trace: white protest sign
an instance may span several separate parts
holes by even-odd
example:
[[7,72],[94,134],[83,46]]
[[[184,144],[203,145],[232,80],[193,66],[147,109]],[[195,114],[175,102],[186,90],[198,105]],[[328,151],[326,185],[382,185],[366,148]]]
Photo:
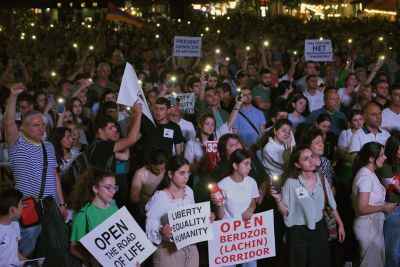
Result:
[[132,107],[135,102],[137,101],[142,104],[143,114],[147,116],[154,124],[154,121],[148,105],[141,87],[135,71],[132,65],[128,63],[126,64],[121,84],[117,100],[117,103]]
[[312,39],[314,40],[307,39],[309,40],[305,40],[305,49],[304,53],[306,61],[333,61],[332,56],[333,56],[331,40],[326,40]]
[[276,256],[275,245],[273,210],[270,210],[265,212],[254,214],[248,221],[244,221],[240,218],[217,221],[213,222],[214,239],[208,242],[209,248],[209,266],[228,266],[252,261],[263,258]]
[[176,57],[182,56],[183,57],[200,57],[201,55],[201,50],[202,38],[200,37],[174,36],[174,44],[173,55]]
[[210,217],[211,213],[210,206],[210,202],[204,202],[178,208],[169,212],[168,213],[169,224],[171,225],[172,229],[173,238],[176,246],[178,250],[186,246],[200,242],[209,240],[213,238],[212,226],[210,223]]
[[119,267],[126,266],[135,266],[137,262],[141,263],[153,253],[157,248],[148,240],[146,235],[124,206],[110,217],[82,238],[79,240],[83,245],[96,259],[100,263],[104,266],[115,266]]
[[193,93],[179,93],[177,94],[175,93],[173,94],[165,96],[168,98],[172,105],[174,105],[178,102],[181,108],[181,110],[185,112],[186,113],[193,114],[195,109],[195,94]]

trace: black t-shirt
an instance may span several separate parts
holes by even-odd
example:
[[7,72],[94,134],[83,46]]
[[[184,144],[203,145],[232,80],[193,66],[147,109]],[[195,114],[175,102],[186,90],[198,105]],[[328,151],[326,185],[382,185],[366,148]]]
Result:
[[174,144],[179,144],[185,142],[181,129],[179,125],[175,123],[170,121],[165,124],[160,124],[156,122],[155,126],[146,116],[142,115],[141,126],[140,133],[141,131],[142,136],[140,140],[137,145],[137,152],[144,157],[146,152],[150,150],[153,147],[159,147],[165,149],[171,156],[172,154]]
[[116,160],[115,162],[114,151],[115,141],[111,141],[95,140],[94,143],[90,145],[88,149],[89,151],[94,144],[95,147],[93,153],[91,157],[91,163],[93,166],[97,166],[102,168],[106,168],[107,164],[111,164],[110,171],[115,172]]

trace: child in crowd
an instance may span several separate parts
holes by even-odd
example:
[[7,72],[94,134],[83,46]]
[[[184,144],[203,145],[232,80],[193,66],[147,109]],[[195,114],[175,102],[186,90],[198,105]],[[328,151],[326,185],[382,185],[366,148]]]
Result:
[[8,266],[12,264],[18,263],[19,261],[26,260],[26,257],[18,251],[18,243],[21,237],[20,232],[19,224],[17,221],[20,217],[22,213],[23,208],[21,200],[23,196],[21,192],[17,190],[13,189],[9,189],[0,193],[0,261],[0,266]]

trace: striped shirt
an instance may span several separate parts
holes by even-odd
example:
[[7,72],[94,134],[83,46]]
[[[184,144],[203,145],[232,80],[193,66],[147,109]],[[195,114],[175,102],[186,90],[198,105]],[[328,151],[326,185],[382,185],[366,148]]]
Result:
[[[9,160],[14,178],[15,182],[15,188],[21,191],[24,196],[39,196],[41,185],[43,165],[43,153],[41,144],[39,145],[35,145],[22,136],[19,136],[16,142],[9,150]],[[53,145],[47,141],[43,141],[47,152],[48,164],[44,196],[53,196],[56,200],[56,178],[55,173],[58,166]]]

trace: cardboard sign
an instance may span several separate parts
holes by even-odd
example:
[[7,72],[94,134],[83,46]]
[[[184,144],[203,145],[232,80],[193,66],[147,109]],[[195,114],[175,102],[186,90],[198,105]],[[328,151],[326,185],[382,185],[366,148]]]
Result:
[[137,101],[142,104],[142,108],[143,114],[147,117],[154,123],[154,121],[148,105],[141,87],[138,80],[136,73],[132,65],[128,63],[126,64],[119,92],[118,94],[117,103],[132,107],[135,102]]
[[208,242],[209,248],[209,266],[229,266],[252,261],[263,258],[276,256],[275,245],[273,210],[270,210],[262,213],[255,214],[248,221],[244,221],[240,218],[217,221],[213,223],[214,239]]
[[313,40],[305,40],[305,49],[304,53],[306,61],[333,61],[332,56],[333,56],[331,40],[322,40],[317,39]]
[[206,154],[210,156],[211,157],[216,157],[218,153],[218,141],[207,141],[206,144],[205,148],[206,152]]
[[82,238],[80,240],[84,247],[95,257],[98,262],[104,266],[114,266],[118,267],[127,266],[136,266],[136,262],[142,263],[147,258],[156,250],[156,248],[147,237],[144,232],[133,218],[125,207],[123,207],[118,211]]
[[178,250],[189,245],[204,241],[211,240],[213,237],[212,227],[210,223],[210,217],[211,213],[210,206],[210,202],[205,202],[182,207],[180,207],[172,211],[168,212],[168,216],[169,222],[172,228],[173,239]]
[[174,50],[173,55],[176,57],[200,57],[201,55],[201,49],[202,39],[203,38],[199,37],[176,36],[175,35],[174,42]]
[[185,112],[185,113],[194,114],[195,108],[195,94],[193,93],[182,93],[178,94],[173,94],[165,96],[170,100],[171,105],[176,105],[174,104],[179,103],[181,110]]

